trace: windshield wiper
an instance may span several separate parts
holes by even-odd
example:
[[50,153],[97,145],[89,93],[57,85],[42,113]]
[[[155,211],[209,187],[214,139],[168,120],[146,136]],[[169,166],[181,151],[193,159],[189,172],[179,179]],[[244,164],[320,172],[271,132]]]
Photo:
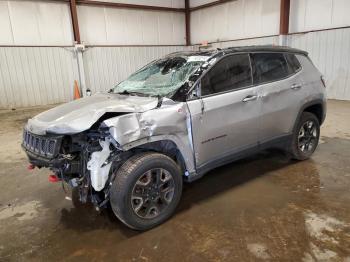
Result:
[[123,90],[125,91],[119,92],[116,94],[129,95],[144,96],[151,96],[147,94],[141,92],[133,91]]

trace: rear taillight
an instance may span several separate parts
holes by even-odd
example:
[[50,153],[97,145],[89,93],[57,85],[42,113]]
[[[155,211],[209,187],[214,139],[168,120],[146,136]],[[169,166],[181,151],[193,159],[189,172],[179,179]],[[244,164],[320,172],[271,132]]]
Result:
[[326,88],[326,84],[325,81],[324,76],[321,76],[320,78],[322,83],[325,88]]

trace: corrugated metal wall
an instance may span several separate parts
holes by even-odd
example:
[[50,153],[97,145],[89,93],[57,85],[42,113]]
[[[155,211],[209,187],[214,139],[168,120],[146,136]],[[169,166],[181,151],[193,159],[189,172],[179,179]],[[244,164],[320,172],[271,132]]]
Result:
[[[0,104],[1,108],[42,105],[70,101],[73,95],[73,81],[79,79],[76,57],[72,47],[0,47]],[[345,100],[350,100],[350,29],[332,30],[292,35],[288,36],[288,45],[308,51],[315,64],[325,76],[328,85],[327,90],[329,98]],[[84,51],[83,57],[86,81],[86,85],[94,92],[107,90],[136,70],[147,63],[166,54],[177,51],[193,49],[199,47],[171,46],[155,46],[153,47],[90,47]],[[222,48],[232,46],[270,44],[278,44],[278,36],[253,39],[215,43],[212,48]]]
[[327,85],[327,92],[328,98],[344,100],[350,100],[350,28],[343,29],[340,29],[307,33],[305,34],[288,35],[288,45],[292,47],[299,48],[308,51],[311,58],[317,67],[325,77]]
[[[77,8],[81,36],[81,40],[86,44],[93,45],[178,45],[185,44],[185,15],[181,12],[170,12],[132,9],[124,8],[114,8],[99,6],[78,5]],[[64,2],[46,1],[0,0],[0,45],[73,45],[73,35],[69,4]],[[110,0],[108,2],[127,2],[137,4],[143,4],[167,7],[184,8],[184,0],[130,0],[126,1]]]
[[93,47],[86,50],[83,55],[87,89],[90,88],[93,93],[100,91],[106,91],[138,69],[153,60],[173,52],[187,50],[191,50],[195,47],[177,46],[160,46],[156,47]]
[[[129,10],[113,8],[78,6],[78,12],[81,29],[82,40],[93,45],[127,45],[166,44],[170,46],[121,47],[89,47],[84,51],[83,58],[86,82],[86,86],[94,92],[108,89],[131,73],[152,60],[171,52],[199,47],[171,46],[185,43],[185,33],[184,14],[179,13],[137,10]],[[68,101],[72,99],[73,80],[79,80],[77,60],[73,47],[9,47],[1,46],[0,51],[0,108],[9,107],[19,107],[50,104]],[[219,42],[219,41],[278,33],[279,15],[279,0],[239,0],[193,12],[191,20],[192,42],[197,43],[206,40],[214,42],[212,48],[245,45],[278,44],[278,36]],[[69,46],[73,44],[72,30],[68,3],[38,1],[0,0],[0,45],[60,45]],[[308,51],[315,64],[326,77],[329,98],[350,100],[350,29],[346,28],[302,34],[288,35],[288,45]],[[327,28],[335,26],[350,26],[350,17],[347,11],[350,6],[350,0],[295,0],[291,1],[290,32]],[[184,0],[151,0],[132,0],[128,2],[183,8]],[[191,0],[191,6],[211,2],[208,0]],[[108,0],[112,2],[119,2],[119,0]]]
[[290,16],[289,31],[293,33],[298,32],[314,30],[320,30],[330,28],[341,27],[350,25],[350,18],[349,14],[350,6],[350,0],[293,0],[289,2],[291,5],[290,12]]
[[[70,101],[73,95],[73,80],[79,80],[77,59],[73,46],[73,35],[69,4],[64,2],[46,1],[0,0],[0,46],[0,70],[0,108],[35,106]],[[86,83],[86,87],[94,91],[103,91],[108,89],[141,66],[150,61],[171,52],[192,48],[180,46],[185,43],[185,20],[184,13],[178,12],[167,12],[78,5],[78,16],[82,41],[92,46],[101,45],[139,45],[140,47],[88,47],[83,55]],[[179,8],[184,8],[184,0],[107,0],[111,2],[128,2],[132,4],[143,4]],[[141,47],[143,45],[164,45],[160,46]]]
[[[51,104],[70,101],[73,97],[73,86],[74,80],[79,80],[77,59],[73,47],[0,47],[0,108],[22,107]],[[92,47],[84,50],[83,57],[87,89],[90,88],[93,93],[100,91],[105,91],[109,89],[114,85],[148,62],[172,52],[192,49],[195,47],[175,46],[155,46],[151,47]]]
[[5,45],[72,45],[73,41],[73,36],[70,15],[69,3],[30,1],[0,0],[0,44]]
[[266,37],[256,38],[241,40],[235,40],[223,42],[220,42],[211,44],[213,48],[222,48],[238,46],[242,46],[261,45],[278,45],[279,41],[279,37],[277,36],[272,36],[270,37]]
[[213,2],[213,0],[192,0],[188,1],[190,2],[190,7],[194,7],[210,3],[211,2]]
[[204,41],[212,42],[243,38],[276,35],[279,33],[279,20],[280,0],[238,0],[211,7],[198,10],[191,13],[191,39],[192,43],[198,44]]
[[184,8],[184,0],[102,0],[105,2],[124,3],[140,5],[145,5],[156,6],[167,7],[180,8]]
[[75,55],[72,48],[54,47],[0,47],[0,108],[19,107],[23,107],[39,105],[52,104],[71,100],[73,96],[73,83],[74,79],[78,79],[77,64]]
[[82,42],[91,45],[180,45],[185,44],[185,17],[184,13],[176,12],[172,12],[137,10],[122,8],[112,8],[80,5],[78,9],[79,22]]

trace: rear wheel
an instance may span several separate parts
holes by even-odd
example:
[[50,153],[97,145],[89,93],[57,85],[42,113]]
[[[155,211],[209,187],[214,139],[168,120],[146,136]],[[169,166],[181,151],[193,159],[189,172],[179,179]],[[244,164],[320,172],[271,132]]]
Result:
[[113,182],[110,195],[111,206],[116,216],[125,224],[133,229],[142,230],[146,230],[158,225],[168,219],[173,213],[180,199],[182,190],[182,179],[181,172],[177,164],[170,158],[164,155],[157,153],[144,153],[134,156],[127,160],[119,169]]
[[293,137],[291,148],[291,152],[294,158],[298,160],[304,160],[309,158],[313,153],[317,147],[319,139],[320,131],[320,127],[318,119],[315,115],[309,112],[303,112],[294,132]]

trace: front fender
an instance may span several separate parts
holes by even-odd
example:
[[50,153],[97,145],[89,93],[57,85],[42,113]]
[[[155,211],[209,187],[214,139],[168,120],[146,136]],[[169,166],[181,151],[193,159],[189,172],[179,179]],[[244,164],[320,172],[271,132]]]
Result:
[[105,120],[102,125],[108,127],[111,135],[117,142],[120,148],[125,151],[144,144],[164,140],[169,140],[175,143],[183,157],[188,172],[193,172],[195,169],[191,130],[190,117],[186,104],[170,101],[166,101],[169,103],[164,103],[161,108],[158,108],[141,113],[134,113],[123,115]]
[[168,140],[174,143],[181,154],[183,159],[185,163],[186,168],[189,173],[194,173],[195,171],[194,158],[193,150],[191,145],[188,140],[187,135],[157,135],[159,136],[154,136],[140,139],[129,143],[121,147],[122,150],[125,151],[144,145],[148,144],[149,143]]

